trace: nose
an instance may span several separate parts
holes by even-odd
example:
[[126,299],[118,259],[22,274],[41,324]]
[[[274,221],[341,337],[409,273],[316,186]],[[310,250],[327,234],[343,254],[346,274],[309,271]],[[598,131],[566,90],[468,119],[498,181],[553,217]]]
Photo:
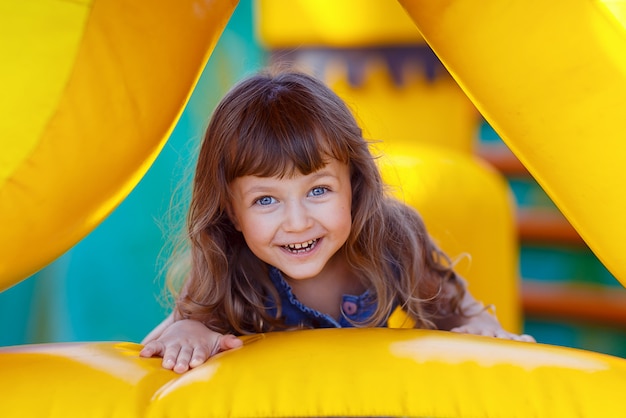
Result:
[[292,200],[289,200],[285,206],[285,216],[283,222],[283,230],[290,232],[295,232],[305,230],[312,225],[312,219],[310,215],[310,209],[302,202],[296,199]]

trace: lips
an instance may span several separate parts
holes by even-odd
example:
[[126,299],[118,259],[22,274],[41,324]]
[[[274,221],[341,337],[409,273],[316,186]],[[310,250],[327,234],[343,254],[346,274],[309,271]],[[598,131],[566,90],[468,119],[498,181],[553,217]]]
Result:
[[313,239],[315,240],[304,241],[306,242],[289,244],[283,246],[286,250],[294,254],[297,254],[309,252],[314,249],[319,239]]

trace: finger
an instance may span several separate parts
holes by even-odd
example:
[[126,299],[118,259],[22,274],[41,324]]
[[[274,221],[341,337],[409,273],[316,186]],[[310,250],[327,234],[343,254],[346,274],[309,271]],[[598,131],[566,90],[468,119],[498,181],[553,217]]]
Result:
[[237,348],[243,346],[243,341],[235,336],[231,334],[228,334],[221,337],[219,343],[219,351],[225,351],[231,349]]
[[155,349],[151,346],[144,346],[139,353],[139,356],[142,357],[148,358],[152,357],[155,353]]
[[179,352],[180,352],[180,345],[174,345],[165,348],[163,358],[162,366],[167,369],[173,370],[176,364]]
[[469,326],[460,326],[462,327],[455,328],[455,332],[461,333],[463,334],[472,335],[489,336],[493,337],[493,333],[490,331],[486,329],[477,328]]
[[190,368],[194,368],[199,366],[206,362],[210,355],[209,351],[206,347],[202,346],[200,347],[196,347],[193,352],[189,365]]
[[535,342],[534,338],[532,336],[525,334],[520,335],[506,332],[507,331],[503,331],[503,335],[502,336],[498,335],[498,338],[503,338],[512,340],[516,341],[529,342]]
[[471,334],[482,335],[483,337],[502,338],[507,338],[504,336],[499,336],[498,330],[494,330],[489,328],[483,328],[485,329],[480,329],[476,330],[473,332],[471,332]]
[[493,333],[489,332],[488,330],[466,326],[463,326],[452,329],[451,331],[462,334],[470,335],[487,336],[493,337]]
[[193,351],[193,348],[185,346],[180,349],[177,357],[175,366],[174,366],[173,370],[178,373],[183,373],[190,369],[189,367]]
[[512,339],[512,335],[505,331],[501,330],[498,330],[492,333],[493,338],[494,337],[500,339]]
[[142,358],[143,357],[149,358],[156,355],[160,355],[163,351],[163,346],[160,342],[153,341],[153,342],[146,344],[142,349],[139,354]]

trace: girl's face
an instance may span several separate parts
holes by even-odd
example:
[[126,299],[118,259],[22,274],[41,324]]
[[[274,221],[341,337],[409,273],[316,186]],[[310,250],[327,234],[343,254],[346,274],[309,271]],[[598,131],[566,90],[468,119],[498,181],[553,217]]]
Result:
[[246,176],[237,178],[231,183],[232,201],[230,217],[235,226],[243,235],[251,251],[261,260],[279,269],[288,278],[299,280],[317,277],[323,270],[327,263],[346,241],[351,230],[351,204],[352,196],[349,167],[334,158],[319,171],[306,175],[297,173],[289,178]]

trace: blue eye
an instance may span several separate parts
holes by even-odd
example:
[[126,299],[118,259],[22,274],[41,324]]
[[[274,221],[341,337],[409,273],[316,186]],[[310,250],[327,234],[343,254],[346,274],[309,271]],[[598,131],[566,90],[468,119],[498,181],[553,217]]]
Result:
[[327,189],[329,188],[320,186],[321,187],[316,187],[311,190],[310,195],[315,196],[320,196],[324,194],[329,190]]
[[272,204],[273,203],[276,201],[273,197],[269,196],[263,196],[255,201],[255,203],[256,203],[263,206]]

